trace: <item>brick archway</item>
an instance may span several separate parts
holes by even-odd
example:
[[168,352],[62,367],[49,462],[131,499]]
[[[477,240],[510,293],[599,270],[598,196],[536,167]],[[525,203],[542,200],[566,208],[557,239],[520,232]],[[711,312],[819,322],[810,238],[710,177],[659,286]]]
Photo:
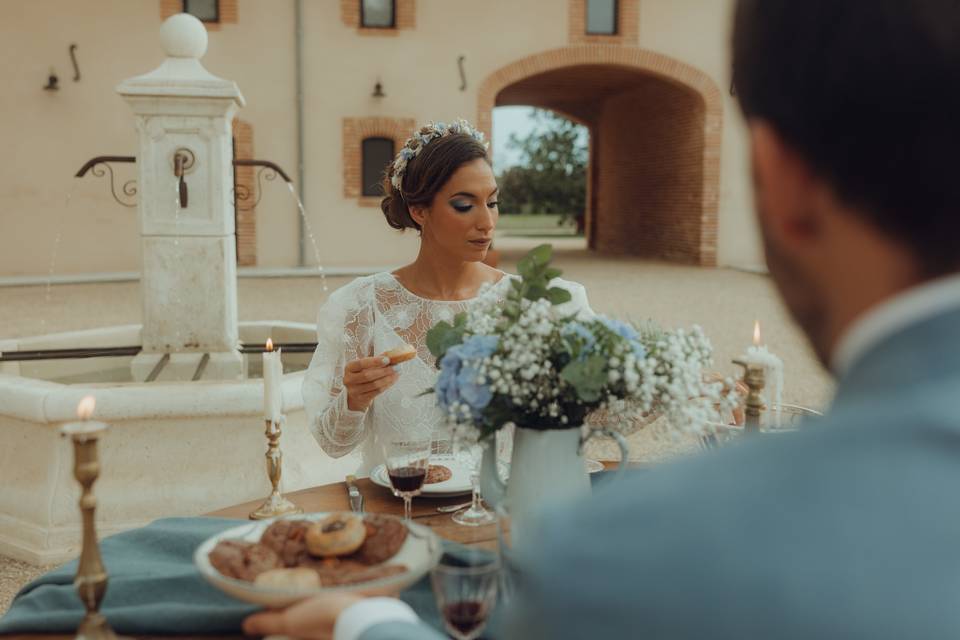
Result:
[[593,45],[563,47],[535,54],[498,69],[486,78],[478,90],[477,126],[492,135],[492,109],[497,106],[522,104],[552,109],[588,123],[591,135],[591,173],[587,214],[589,246],[602,252],[635,254],[711,266],[716,266],[722,109],[722,93],[711,78],[696,68],[664,55],[634,47]]

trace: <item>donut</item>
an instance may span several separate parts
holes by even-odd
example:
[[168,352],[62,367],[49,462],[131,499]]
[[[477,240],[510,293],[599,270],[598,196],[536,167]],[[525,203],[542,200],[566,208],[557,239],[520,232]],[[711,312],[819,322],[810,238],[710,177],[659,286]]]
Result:
[[390,360],[390,365],[396,365],[414,358],[418,354],[414,346],[407,344],[403,345],[385,352],[383,355]]
[[257,575],[254,581],[255,585],[269,588],[299,590],[306,590],[319,589],[321,585],[320,576],[316,571],[308,568],[281,568],[266,571]]
[[366,537],[366,528],[360,517],[353,514],[341,513],[330,515],[321,521],[310,525],[306,533],[306,543],[308,552],[312,555],[322,557],[350,555],[362,546]]

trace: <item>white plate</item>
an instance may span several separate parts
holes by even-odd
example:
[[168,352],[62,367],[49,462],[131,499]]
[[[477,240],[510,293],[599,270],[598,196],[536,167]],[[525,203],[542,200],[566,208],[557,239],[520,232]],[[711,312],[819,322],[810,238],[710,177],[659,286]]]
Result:
[[[435,497],[447,497],[468,494],[473,490],[470,480],[470,469],[462,462],[453,457],[441,456],[435,456],[430,459],[431,464],[438,464],[448,467],[452,474],[450,479],[442,482],[424,485],[420,495]],[[392,489],[385,465],[379,465],[372,470],[370,474],[371,481],[380,486]]]
[[[282,608],[309,597],[336,591],[345,592],[362,590],[365,594],[378,593],[393,593],[413,584],[429,571],[438,562],[442,552],[441,543],[435,534],[428,528],[413,522],[408,524],[409,533],[399,552],[387,562],[391,564],[402,564],[408,568],[406,572],[371,581],[356,584],[305,590],[270,588],[225,576],[215,569],[210,562],[209,554],[221,540],[236,540],[248,542],[258,542],[263,532],[275,520],[268,520],[231,528],[209,538],[198,547],[194,555],[194,562],[202,576],[212,585],[240,600],[273,608]],[[288,518],[313,521],[325,518],[330,513],[312,513]],[[400,519],[393,516],[383,515],[389,518]]]
[[590,474],[601,472],[605,470],[605,468],[602,462],[593,459],[587,458],[585,461],[587,472]]

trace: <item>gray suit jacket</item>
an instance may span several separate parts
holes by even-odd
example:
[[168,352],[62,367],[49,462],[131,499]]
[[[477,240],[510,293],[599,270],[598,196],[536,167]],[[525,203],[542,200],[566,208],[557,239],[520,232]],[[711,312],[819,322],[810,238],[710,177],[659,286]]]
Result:
[[[562,639],[643,637],[676,639],[829,638],[861,639],[947,638],[960,636],[960,308],[909,327],[873,349],[841,380],[829,418],[796,434],[770,435],[609,484],[577,508],[545,518],[542,543],[526,555],[525,581],[510,606],[508,637]],[[381,625],[364,636],[364,640],[442,637],[422,627]]]

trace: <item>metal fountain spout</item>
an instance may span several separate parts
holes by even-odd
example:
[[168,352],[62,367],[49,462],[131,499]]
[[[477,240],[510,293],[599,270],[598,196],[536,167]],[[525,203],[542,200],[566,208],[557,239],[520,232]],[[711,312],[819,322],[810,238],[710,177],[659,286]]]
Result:
[[193,166],[195,159],[192,153],[187,149],[181,148],[176,151],[174,157],[174,175],[178,180],[178,185],[179,205],[182,210],[188,207],[188,189],[184,177],[186,170]]

